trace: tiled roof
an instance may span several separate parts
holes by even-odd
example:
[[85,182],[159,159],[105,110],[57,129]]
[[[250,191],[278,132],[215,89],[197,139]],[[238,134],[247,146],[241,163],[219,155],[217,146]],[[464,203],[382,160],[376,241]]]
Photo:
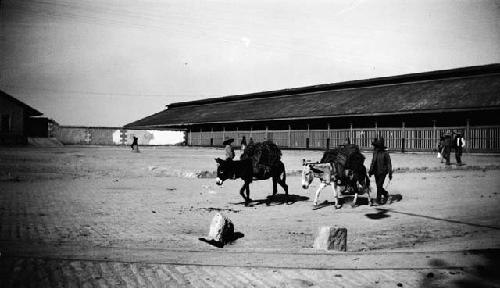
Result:
[[450,70],[346,82],[233,96],[170,104],[168,109],[126,125],[127,128],[165,127],[177,128],[200,124],[302,119],[328,117],[337,117],[407,113],[456,111],[500,108],[500,64]]

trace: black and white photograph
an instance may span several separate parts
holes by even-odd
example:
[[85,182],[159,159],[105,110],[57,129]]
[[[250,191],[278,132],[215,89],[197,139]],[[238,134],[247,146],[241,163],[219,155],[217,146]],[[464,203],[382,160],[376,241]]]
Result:
[[0,0],[0,287],[194,287],[198,288],[267,287],[417,287],[500,287],[500,72],[500,0],[110,0]]

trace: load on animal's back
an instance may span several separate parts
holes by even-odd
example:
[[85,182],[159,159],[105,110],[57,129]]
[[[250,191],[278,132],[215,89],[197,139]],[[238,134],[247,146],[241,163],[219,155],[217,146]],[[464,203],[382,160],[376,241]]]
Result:
[[349,144],[345,145],[342,145],[336,148],[324,152],[323,156],[319,163],[330,163],[334,168],[334,177],[336,181],[340,181],[341,185],[349,184],[350,180],[357,180],[364,184],[367,179],[366,177],[366,168],[364,165],[365,157],[360,151],[358,146],[353,144]]
[[[240,190],[240,194],[245,200],[245,206],[248,206],[251,201],[250,195],[249,184],[254,180],[264,180],[272,178],[273,182],[273,196],[277,195],[277,183],[285,190],[285,200],[287,203],[288,189],[286,182],[286,176],[284,164],[281,161],[281,151],[275,144],[270,141],[266,141],[261,143],[250,143],[245,149],[239,160],[234,161],[231,159],[224,160],[219,158],[216,159],[217,165],[217,173],[216,184],[221,185],[226,179],[242,179],[244,183]],[[268,196],[267,205],[271,199]]]
[[330,185],[333,189],[335,201],[335,208],[339,208],[338,201],[338,197],[339,193],[338,186],[345,187],[344,192],[349,192],[354,194],[353,206],[355,206],[359,194],[367,194],[369,203],[371,204],[370,191],[370,184],[364,163],[365,157],[359,150],[359,146],[349,144],[342,145],[337,148],[325,151],[319,163],[309,162],[303,159],[302,182],[302,187],[307,190],[314,178],[319,178],[321,182],[313,202],[316,206],[320,192],[325,186]]
[[277,168],[283,165],[281,161],[282,153],[278,146],[271,141],[263,141],[265,142],[252,143],[247,146],[241,156],[241,160],[251,159],[254,177],[258,179],[267,179],[272,176],[271,171],[273,168]]

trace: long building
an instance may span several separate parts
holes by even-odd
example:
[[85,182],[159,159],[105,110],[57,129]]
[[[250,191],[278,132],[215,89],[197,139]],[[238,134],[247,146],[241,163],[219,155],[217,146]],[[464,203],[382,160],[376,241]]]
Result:
[[220,146],[225,138],[235,138],[237,143],[244,136],[258,142],[269,138],[284,148],[311,149],[324,149],[344,143],[347,139],[367,149],[374,137],[384,137],[390,149],[408,151],[433,151],[440,136],[447,131],[459,130],[465,135],[468,151],[500,152],[500,74],[500,64],[487,65],[353,81],[214,98],[169,104],[163,111],[125,125],[126,129],[174,129],[187,131],[187,145]]

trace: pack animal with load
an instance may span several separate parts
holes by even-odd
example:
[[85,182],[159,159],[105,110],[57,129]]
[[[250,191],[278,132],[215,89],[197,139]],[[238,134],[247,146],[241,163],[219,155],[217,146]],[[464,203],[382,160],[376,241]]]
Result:
[[302,168],[302,189],[308,189],[314,178],[320,179],[321,183],[315,194],[313,204],[317,206],[317,202],[321,191],[327,186],[331,186],[334,194],[335,208],[340,208],[339,201],[340,187],[342,187],[345,194],[354,194],[353,207],[357,204],[358,195],[363,194],[367,194],[369,204],[372,205],[372,201],[370,195],[370,182],[364,162],[365,158],[359,150],[358,145],[348,144],[324,152],[322,159],[318,162],[311,162],[303,159]]
[[272,178],[273,182],[273,193],[272,197],[268,197],[266,203],[269,204],[271,198],[277,194],[277,183],[285,190],[285,201],[288,202],[288,186],[286,183],[286,176],[284,164],[281,160],[281,150],[271,141],[263,141],[265,142],[252,143],[247,146],[244,151],[239,160],[224,160],[219,158],[215,159],[217,164],[217,172],[216,185],[222,185],[225,180],[230,179],[234,180],[240,178],[245,182],[240,190],[240,195],[245,199],[245,206],[248,206],[251,202],[249,186],[253,180],[264,180]]

